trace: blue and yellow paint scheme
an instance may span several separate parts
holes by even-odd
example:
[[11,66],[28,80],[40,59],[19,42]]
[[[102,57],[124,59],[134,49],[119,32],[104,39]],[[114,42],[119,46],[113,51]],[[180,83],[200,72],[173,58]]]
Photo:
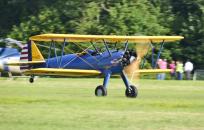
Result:
[[[141,62],[136,60],[143,58],[139,56],[141,55],[136,55],[132,52],[128,51],[128,43],[141,44],[154,43],[163,42],[171,42],[183,39],[183,36],[128,36],[94,35],[85,35],[63,34],[44,34],[30,37],[28,42],[22,50],[21,55],[20,62],[16,62],[8,63],[8,65],[17,66],[21,66],[23,74],[31,75],[30,82],[33,82],[33,75],[50,75],[73,76],[104,75],[104,80],[103,85],[98,86],[95,91],[96,96],[107,96],[107,88],[110,77],[113,74],[119,74],[123,80],[126,87],[126,97],[137,97],[137,90],[135,86],[131,85],[125,73],[124,72],[124,68],[132,64],[132,62]],[[75,44],[81,44],[89,42],[97,42],[97,44],[103,43],[106,51],[100,53],[93,44],[94,50],[85,49],[82,53],[64,54],[65,43],[77,42]],[[40,41],[51,42],[48,59],[44,59],[35,43]],[[61,56],[57,56],[55,51],[55,56],[51,58],[51,49],[53,46],[53,44],[63,44]],[[107,41],[109,43],[125,43],[125,47],[124,50],[110,50],[107,45]],[[137,69],[135,73],[148,73],[171,72],[168,69],[164,70],[141,70]],[[133,60],[130,59],[134,56]]]

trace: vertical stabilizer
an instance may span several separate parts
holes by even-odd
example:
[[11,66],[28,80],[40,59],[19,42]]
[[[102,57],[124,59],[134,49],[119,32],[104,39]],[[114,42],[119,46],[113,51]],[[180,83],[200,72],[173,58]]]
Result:
[[31,49],[32,57],[32,61],[44,61],[44,59],[41,53],[36,45],[32,40],[31,43]]

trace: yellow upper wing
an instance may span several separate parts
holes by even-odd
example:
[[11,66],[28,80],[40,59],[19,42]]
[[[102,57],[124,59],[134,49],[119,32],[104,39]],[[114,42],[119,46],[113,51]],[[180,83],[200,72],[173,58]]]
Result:
[[72,69],[65,69],[49,68],[35,68],[37,69],[32,69],[24,71],[23,73],[26,74],[44,75],[52,75],[67,76],[88,76],[97,75],[101,74],[101,72],[97,70],[88,70]]
[[179,36],[125,36],[107,35],[86,35],[68,34],[41,34],[43,35],[38,35],[30,37],[30,40],[35,41],[53,41],[62,42],[66,39],[67,42],[89,42],[91,41],[96,42],[100,42],[103,40],[104,40],[111,43],[116,42],[123,42],[127,41],[130,43],[144,43],[151,42],[151,41],[155,43],[157,42],[161,42],[163,41],[167,42],[171,42],[183,39],[185,37]]

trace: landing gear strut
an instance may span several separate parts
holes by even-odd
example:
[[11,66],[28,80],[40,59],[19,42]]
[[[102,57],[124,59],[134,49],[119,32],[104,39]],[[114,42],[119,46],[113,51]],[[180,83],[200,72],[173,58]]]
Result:
[[107,72],[105,75],[103,83],[103,85],[100,85],[96,87],[95,91],[95,95],[98,96],[107,96],[107,90],[108,82],[110,78],[111,74],[111,72]]
[[133,85],[130,85],[126,76],[123,71],[121,74],[121,78],[122,78],[126,87],[126,89],[125,93],[126,97],[132,98],[136,98],[138,94],[137,88]]
[[32,83],[34,82],[34,75],[31,75],[29,79],[29,82]]

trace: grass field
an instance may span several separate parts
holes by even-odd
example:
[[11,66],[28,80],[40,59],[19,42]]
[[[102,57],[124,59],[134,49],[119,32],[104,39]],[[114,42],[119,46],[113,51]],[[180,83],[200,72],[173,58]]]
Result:
[[37,80],[34,84],[30,84],[26,79],[10,80],[4,79],[0,79],[0,130],[110,130],[173,130],[204,130],[204,82],[200,81],[167,81],[145,80],[141,80],[139,90],[139,97],[135,99],[129,99],[124,96],[124,85],[121,79],[111,79],[108,90],[108,97],[94,97],[94,90],[96,86],[102,83],[102,79],[93,78],[71,79],[54,79],[42,78]]

